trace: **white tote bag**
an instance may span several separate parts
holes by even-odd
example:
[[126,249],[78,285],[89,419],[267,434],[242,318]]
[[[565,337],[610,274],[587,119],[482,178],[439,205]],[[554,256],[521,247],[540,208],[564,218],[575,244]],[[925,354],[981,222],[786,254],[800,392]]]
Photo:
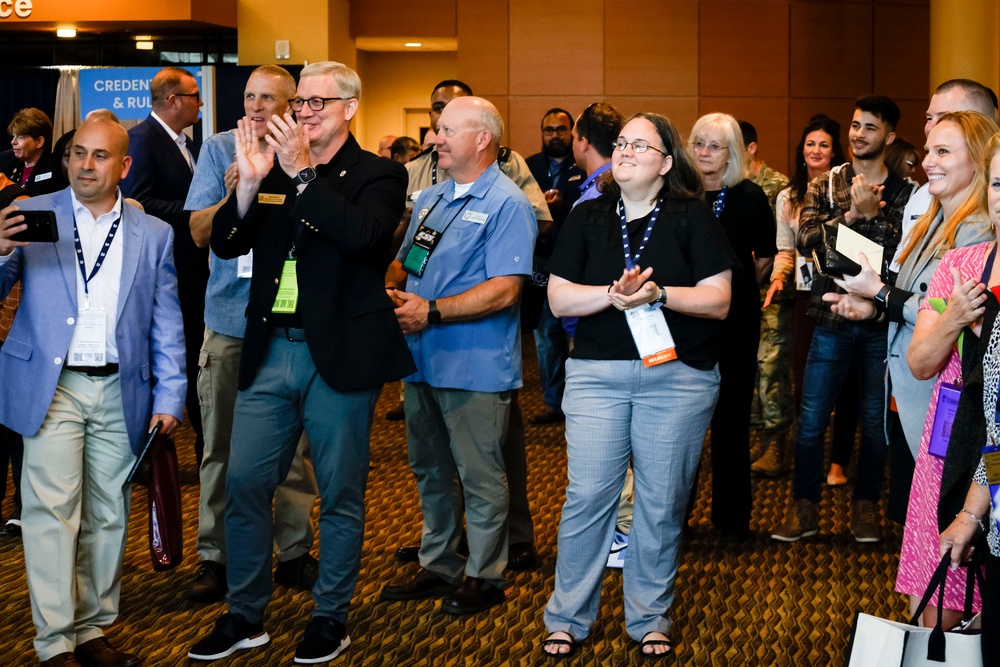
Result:
[[[978,579],[981,591],[983,584],[981,570],[977,565],[968,572],[965,607],[965,630],[943,632],[940,605],[935,628],[920,628],[915,625],[915,620],[908,624],[886,620],[860,612],[855,616],[845,667],[983,667],[978,617],[973,618],[971,613],[973,582]],[[947,554],[932,577],[927,590],[912,619],[918,619],[937,590],[943,599],[945,578],[951,559]]]

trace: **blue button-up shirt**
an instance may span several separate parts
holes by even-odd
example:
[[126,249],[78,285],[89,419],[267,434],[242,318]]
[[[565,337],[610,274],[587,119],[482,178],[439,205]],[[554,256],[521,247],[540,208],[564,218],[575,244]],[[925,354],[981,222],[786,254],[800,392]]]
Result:
[[[537,231],[533,208],[524,193],[493,163],[473,184],[466,195],[455,198],[455,182],[440,183],[424,190],[415,204],[413,217],[397,259],[402,262],[410,249],[416,229],[422,224],[438,231],[444,230],[428,261],[422,277],[408,276],[406,290],[428,300],[460,294],[494,277],[531,274],[533,249]],[[404,381],[429,383],[433,387],[485,392],[500,392],[518,388],[522,385],[519,305],[514,305],[482,318],[465,322],[445,322],[406,337],[418,370]]]
[[598,178],[611,168],[611,163],[609,162],[596,169],[580,186],[581,194],[578,200],[574,203],[574,207],[585,201],[599,197],[601,193],[598,189],[596,182]]
[[[245,310],[249,300],[250,278],[237,278],[238,259],[222,260],[211,251],[209,260],[210,272],[205,301],[205,323],[208,328],[218,333],[235,338],[243,338],[246,326]],[[231,132],[222,132],[211,136],[203,145],[184,207],[187,211],[196,211],[218,204],[226,195],[224,177],[226,170],[235,159],[235,138]]]

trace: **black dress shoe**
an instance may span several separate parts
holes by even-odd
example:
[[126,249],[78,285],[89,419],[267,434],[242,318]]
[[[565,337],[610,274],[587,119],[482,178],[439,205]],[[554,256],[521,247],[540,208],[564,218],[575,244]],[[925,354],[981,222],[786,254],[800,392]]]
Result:
[[565,416],[561,411],[547,410],[546,411],[529,417],[528,422],[534,425],[547,425],[565,423]]
[[286,586],[298,588],[308,591],[312,590],[318,578],[319,562],[307,553],[288,561],[279,562],[275,570],[274,577],[275,583]]
[[420,545],[410,545],[408,546],[399,547],[395,553],[395,559],[399,562],[406,563],[419,561],[419,553]]
[[208,603],[218,601],[223,599],[228,590],[226,575],[226,566],[218,562],[205,560],[201,563],[194,579],[189,586],[186,595],[187,600],[198,603]]
[[535,566],[537,562],[537,558],[535,548],[531,542],[522,542],[524,543],[511,544],[508,549],[508,569],[515,571],[521,571],[529,569]]
[[380,598],[384,601],[398,601],[413,600],[447,595],[456,591],[456,586],[450,583],[438,575],[425,569],[421,569],[398,583],[385,586],[381,592]]
[[143,661],[138,656],[117,650],[105,637],[101,636],[77,646],[75,654],[80,664],[86,667],[137,667]]
[[442,600],[440,610],[446,613],[459,615],[476,613],[505,602],[505,595],[503,590],[484,580],[467,576],[460,587]]
[[21,517],[20,509],[17,509],[11,517],[7,521],[0,530],[0,534],[7,537],[13,537],[18,538],[22,536]]

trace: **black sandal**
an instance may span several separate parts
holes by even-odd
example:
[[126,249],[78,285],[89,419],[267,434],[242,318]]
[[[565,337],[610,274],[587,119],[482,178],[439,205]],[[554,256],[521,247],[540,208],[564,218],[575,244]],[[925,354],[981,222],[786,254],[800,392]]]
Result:
[[[640,656],[646,659],[665,659],[674,656],[674,647],[673,642],[669,639],[645,639],[651,632],[646,634],[639,645],[639,652]],[[666,646],[669,650],[662,653],[658,653],[654,651],[649,652],[645,651],[645,647],[653,647],[655,646]]]
[[[575,654],[578,646],[577,642],[571,638],[570,639],[554,638],[550,638],[544,639],[541,645],[543,653],[549,657],[558,660],[562,660],[567,659]],[[563,652],[558,652],[552,653],[545,650],[548,646],[567,646],[569,651]]]

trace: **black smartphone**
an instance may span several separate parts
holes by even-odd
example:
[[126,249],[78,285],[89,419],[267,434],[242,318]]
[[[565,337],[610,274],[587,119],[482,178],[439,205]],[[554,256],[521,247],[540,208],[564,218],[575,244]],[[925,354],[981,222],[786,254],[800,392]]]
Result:
[[20,242],[57,242],[59,238],[55,213],[51,210],[18,210],[13,215],[22,215],[27,228],[11,237],[12,240]]

